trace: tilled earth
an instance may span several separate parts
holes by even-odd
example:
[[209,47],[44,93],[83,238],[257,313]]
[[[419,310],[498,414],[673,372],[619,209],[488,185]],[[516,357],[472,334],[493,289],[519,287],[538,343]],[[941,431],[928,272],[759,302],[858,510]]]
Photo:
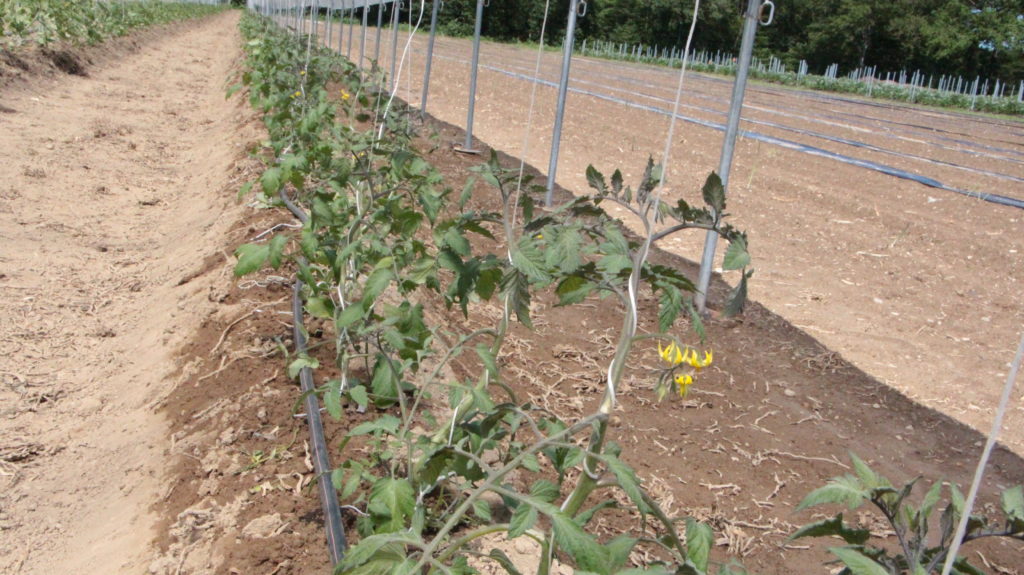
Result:
[[[236,14],[153,30],[79,54],[85,77],[46,69],[47,57],[4,64],[0,132],[6,155],[0,192],[0,304],[0,406],[0,571],[15,573],[327,573],[327,557],[305,441],[304,420],[293,415],[297,387],[284,374],[280,345],[289,345],[288,278],[266,274],[236,282],[229,274],[233,247],[288,219],[283,212],[234,208],[233,197],[257,167],[243,157],[263,139],[242,96],[224,100],[239,54]],[[709,344],[717,359],[686,398],[652,402],[653,349],[636,354],[613,435],[659,500],[674,512],[695,515],[715,527],[717,560],[738,559],[756,573],[829,573],[821,544],[785,540],[794,527],[818,517],[792,510],[805,493],[846,470],[850,449],[897,482],[919,476],[968,483],[983,436],[915,399],[983,428],[1020,326],[1020,217],[1017,212],[747,140],[740,143],[730,211],[751,232],[757,267],[752,304],[740,321],[710,321]],[[519,395],[571,418],[592,407],[621,312],[605,300],[559,309],[543,298],[536,306],[536,331],[515,329],[502,362]],[[572,96],[559,182],[578,193],[586,161],[606,171],[620,165],[635,176],[665,130],[656,114]],[[917,137],[957,132],[966,146],[1011,158],[1022,149],[1019,124],[938,112],[839,102],[757,86],[762,98],[808,98],[860,122],[868,107],[888,115],[884,125],[915,124]],[[539,89],[533,144],[521,154],[529,92],[507,74],[482,72],[476,136],[537,165],[545,165],[550,99]],[[714,132],[685,126],[675,156],[688,167],[673,168],[678,190],[692,190],[715,162]],[[465,92],[465,65],[452,55],[438,59],[429,109],[437,117],[461,122],[458,91]],[[996,450],[981,501],[991,511],[997,489],[1024,481],[1024,461],[1006,449]],[[967,548],[968,556],[993,572],[1019,574],[1023,546],[1003,542]],[[424,150],[455,188],[481,159],[423,143]],[[497,310],[483,306],[468,323],[425,296],[432,317],[458,332],[490,323]],[[514,47],[484,45],[484,59],[493,67],[523,57]],[[344,419],[327,423],[330,446],[366,415],[347,410]],[[995,179],[959,180],[955,169],[936,177],[955,187],[996,186]],[[1020,450],[1020,393],[1007,427],[1009,446]],[[423,128],[449,143],[464,139],[460,130],[440,122]],[[885,146],[920,155],[934,147],[888,137]],[[693,272],[675,253],[694,249],[687,241],[655,257]],[[886,537],[877,516],[865,512],[849,518]],[[987,159],[977,169],[1019,176],[1011,164]],[[703,105],[723,106],[720,79],[692,82],[718,88]],[[599,527],[611,533],[630,521],[614,515]],[[473,202],[488,207],[494,193],[481,186]],[[440,49],[464,50],[465,42],[445,40]],[[511,547],[515,560],[528,558],[532,550]],[[727,285],[716,283],[712,301],[719,301]],[[644,68],[644,82],[666,71]],[[335,463],[359,453],[331,453]],[[1008,185],[1000,193],[1019,196],[1020,188]],[[619,76],[637,73],[614,63]],[[966,155],[942,157],[966,165]],[[789,109],[813,109],[796,100]]]

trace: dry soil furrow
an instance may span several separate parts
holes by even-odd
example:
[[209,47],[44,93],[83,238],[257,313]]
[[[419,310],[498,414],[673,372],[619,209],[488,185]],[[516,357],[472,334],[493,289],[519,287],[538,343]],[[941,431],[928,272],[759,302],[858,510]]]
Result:
[[208,286],[202,278],[178,285],[199,270],[205,257],[218,253],[232,215],[232,200],[224,192],[243,135],[236,130],[242,108],[223,96],[239,50],[237,12],[145,32],[142,39],[126,43],[122,58],[103,62],[83,77],[40,78],[7,88],[2,101],[11,112],[0,115],[0,199],[0,443],[3,459],[0,480],[0,571],[7,573],[137,574],[145,571],[157,519],[149,508],[164,495],[168,426],[153,408],[174,384],[173,352],[213,304],[207,301]]

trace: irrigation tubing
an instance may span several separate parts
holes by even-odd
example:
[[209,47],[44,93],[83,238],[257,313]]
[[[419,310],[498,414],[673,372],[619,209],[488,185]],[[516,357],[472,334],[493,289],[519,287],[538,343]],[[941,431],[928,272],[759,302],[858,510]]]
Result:
[[[335,489],[329,478],[332,470],[328,457],[328,449],[324,434],[319,402],[315,389],[312,371],[309,367],[303,367],[299,373],[301,391],[305,398],[305,407],[313,459],[314,469],[317,479],[319,495],[324,516],[324,522],[328,547],[332,565],[339,563],[343,557],[347,545],[342,522],[340,506]],[[293,289],[292,305],[294,344],[297,355],[307,351],[307,344],[303,322],[303,310],[301,292],[304,283],[297,277]],[[282,188],[280,196],[287,209],[304,224],[308,221],[308,215],[292,202]]]
[[[798,128],[764,120],[745,118],[743,122],[773,128],[839,144],[846,145],[897,157],[933,164],[980,175],[1023,183],[1024,178],[997,172],[965,166],[951,162],[905,153],[860,141],[828,135],[820,132]],[[617,88],[616,85],[628,84],[646,89],[663,90],[668,88],[630,77],[595,70],[590,72],[614,82],[594,82],[576,78],[574,84],[597,86],[603,90],[633,95],[660,103],[671,103],[671,100],[652,94],[627,88]],[[950,152],[1020,164],[1023,160],[988,153],[979,150],[987,150],[1018,155],[1024,155],[1014,150],[999,148],[928,134],[927,137],[955,143],[955,147],[932,141],[928,145]],[[844,127],[827,118],[808,118],[793,107],[781,106],[776,109],[744,103],[744,108],[755,109],[766,114],[802,120],[815,124]],[[914,138],[888,133],[871,132],[876,137],[914,143],[921,143],[920,138]],[[684,108],[724,117],[725,112],[719,109],[691,104],[681,104]],[[719,98],[707,94],[693,93],[692,97],[702,100],[720,102]],[[873,121],[891,123],[915,128],[928,129],[924,127],[874,118]],[[512,70],[503,70],[512,73],[516,70],[526,70],[526,66],[511,64]],[[438,56],[462,63],[466,61],[450,56]],[[852,123],[868,125],[855,116]],[[537,73],[531,77],[540,77]]]
[[[783,139],[751,131],[743,131],[741,136],[795,151],[826,158],[900,178],[917,182],[926,186],[1005,206],[1024,209],[1024,200],[996,194],[991,194],[961,189],[946,185],[937,180],[893,167],[844,155],[813,146]],[[633,102],[620,98],[577,88],[569,88],[573,92],[638,109],[668,116],[671,112],[662,108]],[[551,87],[557,87],[557,83],[483,64],[483,68],[529,82],[535,82]],[[678,119],[719,131],[725,131],[726,125],[685,116],[678,116]]]
[[[972,157],[982,157],[1003,161],[1009,159],[984,152],[993,151],[1024,156],[1024,152],[1013,149],[989,146],[981,143],[936,135],[941,133],[964,136],[968,135],[932,126],[923,126],[874,117],[865,117],[854,114],[840,114],[831,118],[862,126],[871,126],[875,123],[904,127],[924,131],[912,138],[893,134],[873,132],[876,136],[920,143],[922,138],[927,138],[929,145],[934,145],[953,152],[970,153]],[[583,56],[574,59],[581,65],[591,64],[591,74],[606,78],[609,82],[597,83],[587,82],[578,78],[574,84],[594,84],[607,89],[637,94],[629,89],[614,88],[615,85],[629,84],[652,88],[667,89],[663,86],[649,84],[632,76],[625,76],[604,70],[608,68],[637,72],[635,65]],[[889,109],[898,109],[897,105],[874,102],[863,102],[858,99],[830,97],[812,91],[802,90],[792,91],[826,103],[838,101]],[[806,111],[799,107],[780,105],[776,109],[743,104],[769,114],[793,117],[785,112],[796,113],[797,117],[812,123],[834,125],[818,117],[807,118],[799,113]],[[971,118],[976,122],[1004,127],[1014,127],[1014,124],[985,121],[976,117],[945,110],[935,115],[944,115],[953,118]],[[715,84],[732,84],[732,79],[721,79],[705,74],[694,74],[694,80]],[[757,85],[753,90],[768,96],[784,95],[790,92]],[[721,98],[693,91],[689,96],[721,103]],[[673,77],[674,71],[654,68],[649,71],[656,76]],[[719,110],[708,108],[697,108],[716,114],[724,114]],[[940,144],[935,140],[955,143],[955,147]],[[512,64],[514,68],[526,69],[525,65]],[[511,61],[506,59],[506,66]]]

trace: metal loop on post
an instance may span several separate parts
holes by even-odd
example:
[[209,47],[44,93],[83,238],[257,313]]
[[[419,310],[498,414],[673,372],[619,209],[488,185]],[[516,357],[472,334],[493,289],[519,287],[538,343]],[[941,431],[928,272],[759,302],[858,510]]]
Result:
[[586,15],[587,11],[587,3],[585,0],[581,0],[577,6],[577,15],[582,18]]
[[444,1],[442,0],[440,0],[439,3],[438,11],[441,12],[444,10]]
[[483,7],[487,8],[490,6],[491,0],[484,0],[483,5]]
[[[775,10],[775,4],[770,0],[764,0],[759,9],[759,21],[762,26],[768,26],[773,22]],[[764,13],[766,8],[768,8],[768,14],[766,20]]]

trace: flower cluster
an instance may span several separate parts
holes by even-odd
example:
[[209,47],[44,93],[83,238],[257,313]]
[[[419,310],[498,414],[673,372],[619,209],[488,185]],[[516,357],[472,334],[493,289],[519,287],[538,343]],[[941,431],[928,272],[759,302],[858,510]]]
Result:
[[[687,347],[681,348],[674,342],[663,348],[659,343],[658,349],[659,355],[670,367],[674,368],[685,364],[697,371],[711,365],[713,358],[712,351],[705,351],[702,359],[694,348]],[[694,381],[693,374],[679,374],[674,379],[680,396],[686,396],[689,387]]]

